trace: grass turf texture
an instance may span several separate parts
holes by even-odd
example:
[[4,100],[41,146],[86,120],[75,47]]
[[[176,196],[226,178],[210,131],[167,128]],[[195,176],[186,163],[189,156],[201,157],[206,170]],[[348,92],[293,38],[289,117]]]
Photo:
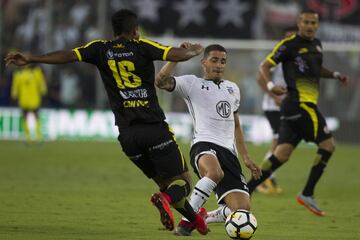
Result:
[[[0,239],[22,240],[67,239],[179,239],[169,232],[162,230],[157,212],[149,201],[151,194],[157,190],[154,183],[143,176],[141,172],[123,155],[120,146],[115,142],[51,142],[40,145],[25,146],[20,142],[0,141]],[[295,197],[304,185],[316,151],[315,146],[301,145],[295,152],[291,160],[277,172],[278,180],[284,191],[281,195],[263,195],[255,192],[252,201],[252,210],[257,218],[259,227],[254,239],[279,240],[293,240],[314,239],[319,240],[360,239],[360,177],[360,146],[339,145],[336,152],[330,161],[323,177],[317,188],[316,195],[319,205],[327,213],[327,217],[316,217],[295,202]],[[211,231],[205,238],[194,231],[192,239],[227,239],[223,224],[210,225]],[[249,146],[249,151],[253,159],[260,162],[268,146]],[[216,207],[214,196],[206,205],[209,211]],[[188,156],[188,145],[181,145],[184,154]],[[177,222],[180,215],[175,212]]]

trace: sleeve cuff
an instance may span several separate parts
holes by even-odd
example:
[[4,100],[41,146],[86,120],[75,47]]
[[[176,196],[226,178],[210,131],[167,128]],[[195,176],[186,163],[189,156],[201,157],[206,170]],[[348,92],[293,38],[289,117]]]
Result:
[[169,51],[172,47],[168,46],[170,47],[168,47],[164,50],[163,57],[163,61],[166,61],[167,57],[167,55]]
[[273,65],[276,65],[277,64],[271,57],[268,57],[265,59]]
[[78,49],[76,48],[72,50],[76,53],[78,60],[79,61],[81,62],[82,61],[82,57]]

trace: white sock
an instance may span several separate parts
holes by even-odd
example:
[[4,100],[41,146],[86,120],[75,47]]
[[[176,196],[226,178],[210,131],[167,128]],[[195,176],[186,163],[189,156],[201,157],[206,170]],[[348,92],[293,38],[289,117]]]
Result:
[[207,177],[202,177],[196,184],[192,192],[189,203],[193,208],[196,213],[204,204],[209,198],[211,193],[212,193],[217,184],[214,181]]
[[220,205],[219,208],[216,209],[208,213],[206,220],[207,223],[218,223],[225,222],[226,219],[229,214],[231,214],[231,210],[225,205]]

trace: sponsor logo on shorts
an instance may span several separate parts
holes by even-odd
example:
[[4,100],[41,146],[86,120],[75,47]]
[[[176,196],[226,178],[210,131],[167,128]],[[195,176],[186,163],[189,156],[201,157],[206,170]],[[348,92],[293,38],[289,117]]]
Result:
[[173,142],[172,138],[171,140],[169,140],[165,142],[159,144],[151,147],[150,150],[163,149],[167,146]]

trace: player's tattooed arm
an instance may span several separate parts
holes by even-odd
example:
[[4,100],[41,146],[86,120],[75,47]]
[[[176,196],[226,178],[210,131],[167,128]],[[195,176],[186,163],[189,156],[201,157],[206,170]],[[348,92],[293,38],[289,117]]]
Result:
[[175,80],[173,76],[171,76],[171,74],[176,65],[176,63],[172,62],[167,62],[161,69],[157,75],[156,76],[155,80],[155,84],[158,88],[167,90],[168,91],[172,91],[175,87]]

